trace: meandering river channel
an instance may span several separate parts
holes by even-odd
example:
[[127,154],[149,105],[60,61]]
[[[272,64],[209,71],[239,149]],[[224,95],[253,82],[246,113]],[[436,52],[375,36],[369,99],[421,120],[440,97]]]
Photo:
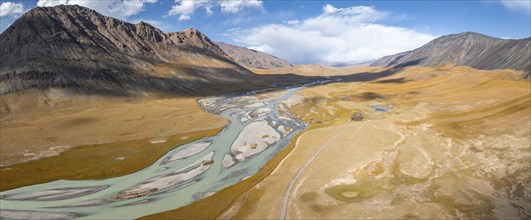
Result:
[[80,181],[62,180],[19,188],[0,193],[0,218],[15,219],[130,219],[161,212],[184,206],[234,184],[254,174],[277,153],[287,146],[293,137],[307,126],[304,123],[293,116],[282,103],[303,87],[293,87],[283,91],[265,95],[256,95],[255,91],[244,95],[212,97],[198,101],[207,111],[227,118],[231,123],[217,136],[209,137],[177,147],[162,157],[149,167],[129,175],[101,180],[84,180]]

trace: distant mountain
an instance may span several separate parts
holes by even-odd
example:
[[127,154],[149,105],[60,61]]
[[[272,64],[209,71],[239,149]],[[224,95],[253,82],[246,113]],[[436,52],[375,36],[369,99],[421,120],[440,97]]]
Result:
[[271,55],[258,51],[221,42],[215,43],[229,56],[238,63],[243,66],[251,67],[256,68],[280,68],[291,67],[292,65],[287,61]]
[[436,39],[414,50],[400,53],[379,59],[371,64],[373,66],[399,66],[410,65],[431,66],[446,63],[469,66],[474,68],[487,70],[498,69],[513,69],[526,71],[528,75],[531,70],[531,37],[517,40],[496,38],[472,32],[464,32],[466,33],[447,35]]
[[152,91],[156,92],[211,93],[215,90],[235,90],[235,84],[254,79],[254,74],[235,62],[207,37],[195,29],[189,29],[182,32],[164,33],[160,30],[146,23],[131,24],[111,17],[104,16],[91,9],[74,5],[63,5],[52,7],[37,7],[24,14],[0,35],[0,94],[20,91],[32,88],[68,88],[83,92],[101,92],[108,94]]

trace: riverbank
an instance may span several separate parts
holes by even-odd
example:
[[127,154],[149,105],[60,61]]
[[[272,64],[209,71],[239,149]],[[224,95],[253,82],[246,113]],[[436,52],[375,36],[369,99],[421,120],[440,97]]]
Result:
[[[253,92],[245,94],[211,97],[199,100],[200,104],[209,112],[219,115],[229,120],[230,124],[216,135],[183,145],[171,150],[152,164],[137,172],[123,176],[98,180],[74,181],[56,181],[14,189],[0,193],[1,204],[0,217],[13,218],[30,215],[42,218],[63,218],[60,216],[74,216],[94,219],[135,218],[169,210],[175,207],[184,206],[211,195],[218,191],[249,178],[258,172],[265,164],[286,147],[294,136],[307,126],[304,123],[293,116],[281,103],[293,95],[299,88],[290,88],[283,91],[257,95]],[[165,140],[158,138],[149,140],[151,144],[163,144]]]
[[179,134],[165,137],[163,143],[158,143],[152,138],[104,144],[97,144],[93,145],[79,146],[58,155],[27,162],[4,167],[0,169],[0,175],[2,179],[0,182],[0,191],[10,190],[15,188],[64,179],[69,180],[82,180],[103,179],[131,174],[145,168],[153,163],[166,153],[177,146],[192,142],[207,136],[213,136],[220,132],[222,128],[213,129]]
[[[531,122],[529,115],[531,97],[528,82],[511,80],[511,71],[482,71],[464,67],[410,67],[390,77],[362,83],[337,83],[303,89],[286,101],[297,116],[312,125],[290,144],[291,152],[283,152],[275,157],[277,164],[270,162],[265,168],[249,179],[220,191],[209,197],[178,209],[145,217],[149,219],[278,219],[281,215],[282,199],[288,197],[286,218],[392,218],[398,216],[405,218],[421,217],[440,218],[474,217],[522,218],[529,215],[529,199],[521,191],[531,188],[528,164],[531,155],[529,126]],[[300,169],[311,157],[315,157],[297,179],[293,179]],[[382,112],[372,109],[374,105],[393,107],[387,112]],[[350,122],[353,113],[364,115],[362,121]],[[497,157],[500,148],[504,148],[502,157]],[[294,180],[293,189],[288,191],[289,183]],[[316,155],[319,148],[327,144],[326,148]]]
[[61,179],[99,179],[125,175],[145,168],[174,147],[216,134],[228,123],[226,119],[204,112],[198,104],[195,98],[172,98],[174,99],[144,100],[133,102],[125,100],[106,100],[72,106],[67,108],[59,108],[52,111],[44,111],[19,115],[14,119],[3,117],[0,126],[0,143],[2,167],[0,169],[1,180],[0,187],[2,191],[19,187]]

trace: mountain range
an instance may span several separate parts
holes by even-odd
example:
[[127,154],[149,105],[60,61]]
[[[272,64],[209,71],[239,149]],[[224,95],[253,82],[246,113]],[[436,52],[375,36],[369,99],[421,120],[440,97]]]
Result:
[[387,56],[377,60],[370,65],[375,66],[383,66],[387,67],[396,66],[414,65],[425,66],[433,66],[441,64],[451,64],[469,66],[478,69],[490,70],[499,69],[513,69],[525,71],[528,78],[531,71],[531,38],[519,39],[504,39],[496,38],[477,33],[469,32],[447,35],[438,38],[414,50]]
[[[100,14],[91,9],[74,5],[62,5],[53,7],[37,7],[25,13],[0,35],[0,94],[4,94],[34,89],[60,88],[83,94],[126,95],[150,92],[189,95],[209,95],[230,92],[242,91],[308,82],[317,79],[289,74],[264,75],[256,74],[246,68],[284,68],[292,66],[288,61],[257,51],[220,42],[216,44],[198,30],[190,29],[179,32],[165,33],[145,22],[134,24]],[[510,69],[523,70],[528,76],[531,71],[530,46],[531,38],[516,40],[501,39],[470,32],[440,37],[415,50],[384,57],[372,63],[373,66],[400,67],[411,65],[431,66],[446,63],[468,66],[479,69]]]
[[249,84],[261,82],[257,76],[231,59],[220,47],[199,31],[191,29],[180,32],[164,33],[160,30],[146,23],[131,24],[111,17],[104,16],[91,9],[73,5],[62,5],[53,7],[37,7],[24,14],[0,35],[0,94],[15,92],[33,88],[67,88],[83,93],[126,94],[143,91],[166,92],[188,94],[214,93],[221,91],[231,91]]

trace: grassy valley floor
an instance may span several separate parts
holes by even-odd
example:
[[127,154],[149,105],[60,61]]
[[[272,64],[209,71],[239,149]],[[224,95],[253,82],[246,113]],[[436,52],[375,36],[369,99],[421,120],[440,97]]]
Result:
[[[506,73],[479,71],[464,67],[444,68],[439,69],[416,67],[410,67],[393,76],[368,83],[341,83],[309,88],[301,92],[302,102],[293,106],[292,110],[307,121],[322,124],[323,128],[314,129],[303,134],[294,150],[272,175],[250,190],[237,201],[238,211],[232,210],[225,215],[237,218],[279,218],[282,197],[289,196],[286,217],[306,219],[311,218],[378,218],[526,218],[530,216],[531,201],[529,195],[531,178],[530,173],[531,144],[530,82],[505,80]],[[317,156],[301,174],[300,178],[293,178],[299,168],[317,152]],[[366,118],[360,122],[349,121],[351,113],[360,113]],[[388,113],[372,109],[376,105],[391,109]],[[290,180],[294,180],[293,189],[287,193],[286,189]],[[244,199],[252,197],[257,200]]]
[[[102,100],[55,109],[51,111],[27,111],[22,115],[3,114],[0,132],[0,145],[2,166],[0,170],[0,190],[4,190],[61,179],[99,179],[124,175],[143,169],[177,146],[208,136],[216,135],[227,123],[226,119],[206,113],[197,103],[196,98],[169,98],[167,99],[127,101],[119,99]],[[3,97],[3,101],[15,106],[14,101],[24,98],[24,94],[12,94],[13,97]]]

